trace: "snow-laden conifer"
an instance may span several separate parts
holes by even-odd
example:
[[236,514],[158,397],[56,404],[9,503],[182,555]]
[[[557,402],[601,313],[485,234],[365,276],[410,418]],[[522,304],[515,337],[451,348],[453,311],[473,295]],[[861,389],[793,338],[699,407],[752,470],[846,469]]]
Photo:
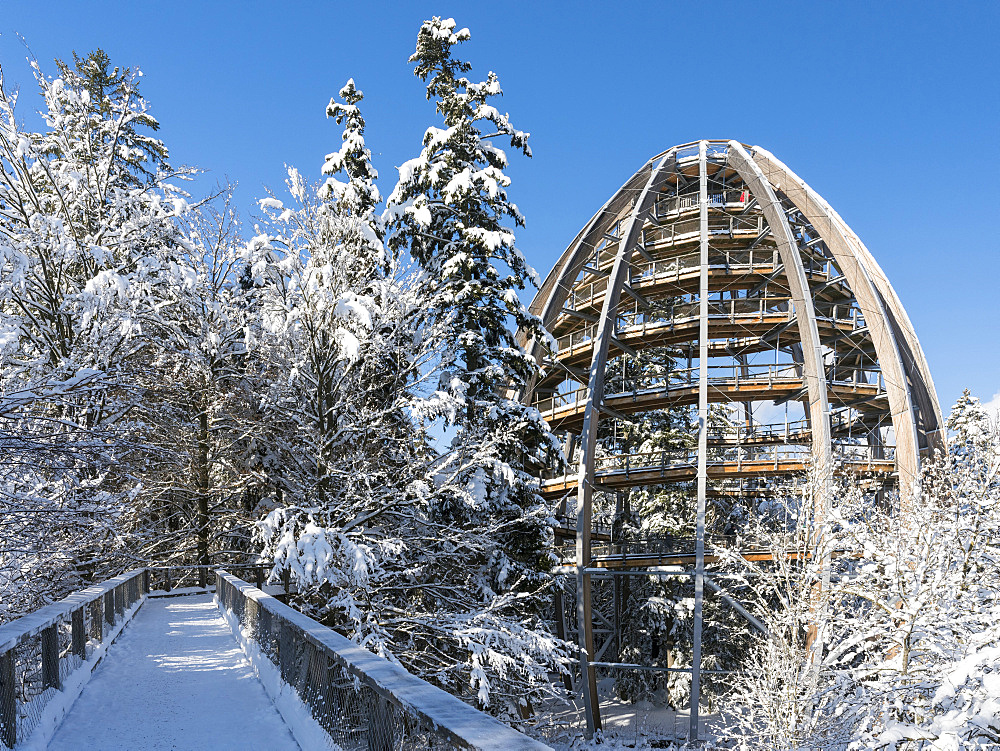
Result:
[[350,80],[326,111],[344,127],[341,149],[327,156],[322,172],[330,176],[317,188],[309,186],[296,170],[289,169],[290,207],[272,195],[261,202],[269,223],[250,245],[252,272],[264,319],[258,350],[273,375],[262,401],[266,422],[259,439],[269,446],[266,468],[276,489],[273,509],[263,524],[268,553],[273,556],[276,571],[288,571],[299,590],[301,605],[379,653],[391,655],[387,613],[372,605],[390,575],[384,562],[404,555],[403,531],[414,500],[406,485],[419,469],[420,440],[406,415],[407,388],[416,375],[406,291],[396,279],[397,261],[383,246],[384,228],[375,209],[380,200],[364,134],[360,92]]
[[[514,336],[517,328],[538,339],[549,336],[517,296],[527,282],[537,284],[537,277],[516,246],[514,228],[523,225],[522,215],[508,196],[507,157],[496,141],[508,140],[512,148],[530,156],[527,133],[518,130],[491,102],[502,93],[497,77],[492,71],[482,83],[464,78],[471,65],[453,56],[453,47],[471,36],[451,19],[434,18],[422,25],[411,61],[444,123],[426,130],[420,155],[399,167],[399,182],[388,200],[387,216],[390,248],[407,251],[421,269],[417,286],[423,341],[434,351],[438,373],[436,389],[415,404],[416,413],[425,419],[441,418],[454,438],[432,468],[427,490],[433,521],[441,526],[439,554],[419,570],[418,581],[454,581],[463,597],[442,609],[459,644],[470,654],[472,684],[484,706],[524,710],[540,687],[544,661],[518,675],[511,670],[518,660],[504,629],[515,624],[512,615],[540,630],[549,581],[546,572],[552,562],[552,513],[538,494],[538,472],[559,462],[558,445],[537,410],[524,405],[519,397],[540,368]],[[477,628],[478,637],[457,629],[465,618],[482,619],[486,613],[495,626]],[[558,663],[559,651],[534,649],[535,658]],[[424,635],[429,651],[441,640],[428,630]]]

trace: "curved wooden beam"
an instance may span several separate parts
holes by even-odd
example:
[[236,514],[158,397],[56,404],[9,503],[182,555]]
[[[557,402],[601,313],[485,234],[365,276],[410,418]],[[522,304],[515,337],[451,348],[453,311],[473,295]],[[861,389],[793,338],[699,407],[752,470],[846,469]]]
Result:
[[766,150],[755,148],[753,157],[770,183],[780,190],[803,214],[824,241],[838,267],[843,274],[863,313],[886,385],[895,437],[897,469],[902,490],[906,494],[920,475],[920,443],[914,413],[914,406],[897,337],[889,321],[889,313],[866,266],[845,231],[845,225],[837,221],[829,205],[809,186]]
[[759,167],[740,143],[729,141],[729,163],[737,172],[760,206],[777,245],[793,301],[803,355],[803,376],[806,383],[813,438],[813,457],[820,478],[828,478],[832,471],[832,447],[830,411],[822,352],[812,297],[798,248],[785,214],[773,189]]
[[[944,446],[946,439],[943,417],[928,364],[911,322],[897,294],[883,271],[866,246],[841,217],[820,195],[812,191],[821,207],[837,226],[853,247],[856,256],[874,285],[883,304],[890,328],[893,332],[903,367],[906,372],[911,401],[918,414],[914,414],[914,419],[923,427],[918,435],[920,451],[924,453]],[[758,151],[779,170],[805,186],[803,181],[778,159],[764,149]]]
[[586,571],[591,552],[592,504],[598,423],[604,386],[609,345],[615,332],[616,310],[629,268],[631,254],[640,235],[644,220],[655,198],[655,189],[663,178],[664,168],[672,152],[667,152],[652,170],[632,209],[620,239],[597,329],[588,379],[587,395],[581,439],[581,454],[577,493],[577,538],[576,542],[578,634],[584,703],[588,735],[601,728],[595,669],[590,665],[595,653],[593,636],[590,576]]
[[[528,310],[538,316],[547,330],[561,312],[575,280],[592,250],[608,229],[620,216],[629,192],[641,190],[656,158],[654,157],[627,180],[590,219],[563,253],[545,279]],[[545,351],[543,344],[533,339],[529,342],[521,338],[522,344],[530,356],[539,362]],[[530,404],[536,383],[531,381],[519,398],[526,404]]]

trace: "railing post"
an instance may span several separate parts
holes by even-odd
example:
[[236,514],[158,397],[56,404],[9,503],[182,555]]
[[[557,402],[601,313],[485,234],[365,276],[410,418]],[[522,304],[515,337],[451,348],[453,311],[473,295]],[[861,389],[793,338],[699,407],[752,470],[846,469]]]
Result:
[[103,595],[103,608],[105,621],[108,625],[113,626],[115,622],[114,593],[112,589]]
[[0,741],[9,748],[13,748],[17,741],[17,701],[14,660],[14,652],[11,650],[0,654]]
[[59,642],[57,625],[52,625],[42,630],[41,637],[41,653],[42,681],[43,687],[60,688],[59,663]]
[[91,620],[91,627],[95,640],[99,643],[103,641],[103,599],[99,597],[92,603]]
[[72,653],[84,660],[86,659],[86,644],[87,638],[85,628],[84,608],[82,607],[73,612],[71,617],[72,637]]
[[147,567],[143,572],[142,580],[143,586],[143,593],[147,595],[150,591],[150,571]]
[[170,593],[171,589],[171,571],[170,567],[166,567],[165,572],[165,591]]
[[124,584],[119,584],[114,588],[116,613],[117,616],[123,616],[126,608],[125,603],[125,599]]
[[259,567],[255,568],[255,585],[257,589],[262,589],[264,585],[264,570],[263,565]]

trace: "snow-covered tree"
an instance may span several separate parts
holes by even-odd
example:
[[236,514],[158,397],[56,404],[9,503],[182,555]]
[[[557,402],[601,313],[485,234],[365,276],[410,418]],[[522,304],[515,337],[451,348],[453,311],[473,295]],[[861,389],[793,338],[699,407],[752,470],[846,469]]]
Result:
[[[16,96],[4,89],[0,70],[0,376],[5,459],[2,490],[5,557],[0,567],[24,577],[52,576],[52,585],[24,591],[55,593],[102,567],[108,549],[118,545],[116,523],[137,487],[128,462],[144,451],[128,427],[141,396],[132,376],[148,351],[147,323],[157,316],[157,300],[175,286],[184,243],[174,220],[186,207],[183,197],[165,181],[182,172],[170,172],[165,146],[146,132],[158,128],[139,92],[139,72],[111,67],[107,56],[99,50],[69,64],[58,63],[60,76],[50,80],[34,62],[35,79],[43,102],[44,131],[26,132],[15,117]],[[37,537],[31,545],[23,536],[26,530]]]
[[557,461],[558,445],[537,411],[522,404],[517,398],[539,367],[515,340],[515,327],[539,338],[546,336],[539,320],[520,301],[516,292],[538,279],[516,246],[512,226],[522,226],[524,220],[507,195],[506,155],[492,140],[506,137],[514,148],[530,156],[526,133],[519,131],[489,101],[502,93],[494,73],[476,84],[461,76],[471,65],[452,57],[452,46],[469,38],[467,29],[456,31],[454,20],[436,18],[422,25],[413,57],[416,75],[427,82],[427,95],[444,119],[444,127],[427,129],[421,155],[400,167],[400,180],[388,203],[394,231],[389,244],[406,249],[424,271],[419,281],[425,335],[440,357],[438,389],[422,404],[428,416],[441,417],[457,432],[450,451],[444,454],[435,474],[436,505],[443,521],[484,529],[493,543],[481,563],[482,586],[497,591],[538,580],[534,572],[547,564],[545,551],[550,541],[547,511],[538,494],[537,469]]
[[[389,247],[407,251],[421,269],[417,291],[421,307],[421,329],[425,343],[435,352],[438,387],[415,405],[423,419],[441,419],[454,438],[432,467],[427,488],[433,522],[440,525],[439,555],[422,567],[419,582],[453,582],[463,594],[459,600],[441,609],[452,619],[481,618],[485,612],[539,627],[552,557],[552,514],[538,493],[538,470],[559,462],[559,445],[536,409],[524,405],[519,397],[540,368],[516,341],[516,328],[539,340],[548,337],[538,318],[530,313],[516,294],[529,282],[537,285],[537,277],[516,246],[513,228],[523,224],[522,215],[508,197],[507,155],[494,141],[506,138],[513,148],[530,157],[527,136],[490,102],[502,93],[495,73],[476,84],[463,76],[472,66],[452,56],[454,46],[470,38],[468,29],[457,30],[454,20],[435,18],[422,24],[411,61],[444,123],[425,132],[421,154],[399,167],[399,181],[388,201]],[[496,701],[506,663],[517,664],[513,653],[503,659],[504,629],[495,628],[489,644],[461,638],[460,644],[471,653],[472,681],[484,706]],[[538,684],[541,665],[518,682],[509,675],[503,703],[524,708]],[[425,634],[429,651],[439,639],[430,631]]]
[[[872,503],[858,487],[843,490],[822,535],[811,534],[834,553],[823,627],[821,661],[812,679],[803,668],[817,653],[806,646],[817,574],[812,562],[790,571],[785,580],[796,585],[797,594],[771,599],[775,606],[758,611],[776,638],[762,645],[740,691],[745,721],[734,733],[748,749],[765,740],[784,739],[775,747],[900,748],[994,748],[1000,740],[1000,685],[993,670],[1000,651],[1000,503],[1000,429],[967,391],[955,406],[947,425],[953,433],[947,451],[928,464],[918,493],[892,512]],[[745,578],[747,592],[760,592],[767,577]],[[781,631],[781,624],[798,623],[796,631]],[[822,551],[809,557],[813,561],[822,559]],[[781,710],[763,714],[762,706]]]
[[187,249],[176,271],[182,279],[161,302],[158,316],[146,327],[158,344],[135,381],[144,388],[140,410],[143,441],[157,448],[148,457],[142,472],[142,492],[129,507],[128,524],[131,547],[144,560],[161,563],[202,564],[240,562],[239,558],[251,555],[258,504],[266,492],[255,434],[261,419],[258,406],[263,374],[247,351],[246,340],[252,338],[258,312],[244,283],[248,272],[239,222],[231,205],[232,191],[227,188],[213,201],[208,201],[188,212],[180,224]]
[[330,176],[318,189],[309,186],[296,170],[289,169],[290,208],[273,196],[260,202],[269,219],[268,228],[251,242],[253,283],[258,287],[264,322],[258,349],[271,371],[270,387],[262,397],[268,428],[260,439],[269,443],[268,471],[279,495],[264,524],[268,552],[273,555],[276,571],[287,571],[300,589],[300,602],[318,617],[349,632],[358,641],[386,654],[389,639],[371,600],[387,575],[384,561],[400,555],[404,544],[400,538],[401,519],[413,513],[414,496],[406,487],[419,472],[421,441],[406,412],[409,384],[417,377],[406,291],[396,278],[397,262],[383,245],[384,228],[375,210],[380,201],[359,107],[363,95],[350,80],[326,111],[344,127],[342,149],[327,156],[322,172]]

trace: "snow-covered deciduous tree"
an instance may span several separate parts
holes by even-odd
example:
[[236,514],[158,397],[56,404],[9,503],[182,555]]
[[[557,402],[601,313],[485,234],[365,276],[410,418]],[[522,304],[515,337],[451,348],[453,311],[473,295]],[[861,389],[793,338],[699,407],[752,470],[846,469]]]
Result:
[[247,351],[246,340],[252,338],[259,314],[245,284],[248,268],[243,257],[245,244],[231,201],[232,191],[226,187],[217,197],[187,212],[180,224],[187,250],[174,267],[179,281],[159,303],[158,315],[146,326],[157,345],[136,377],[144,392],[139,411],[143,441],[156,449],[150,451],[142,472],[143,491],[128,510],[127,527],[131,548],[144,560],[164,564],[238,563],[256,555],[253,523],[258,519],[257,505],[267,492],[254,433],[261,420],[258,395],[263,376]]
[[[762,641],[755,664],[738,691],[746,722],[731,731],[749,749],[766,739],[780,748],[919,749],[994,748],[1000,741],[1000,673],[995,672],[1000,645],[1000,429],[967,391],[953,409],[947,425],[952,432],[948,450],[927,464],[919,491],[892,510],[871,503],[857,487],[844,489],[819,537],[832,553],[832,574],[825,602],[822,658],[815,679],[801,680],[803,666],[817,653],[806,649],[806,623],[812,622],[816,574],[810,562],[780,578],[795,584],[798,595],[767,599],[775,605],[758,611],[777,639]],[[760,593],[767,578],[761,570],[757,578],[745,578],[746,592]],[[783,624],[798,623],[796,631],[782,631]],[[763,707],[777,707],[780,711],[761,713]]]
[[[183,196],[166,182],[184,173],[170,171],[165,146],[147,133],[158,127],[139,91],[139,71],[115,68],[100,49],[70,64],[58,63],[59,77],[50,80],[34,62],[35,79],[43,102],[44,131],[24,131],[15,115],[16,96],[4,90],[0,71],[0,393],[4,463],[0,500],[4,505],[0,568],[13,578],[19,591],[54,594],[101,570],[108,560],[108,551],[120,546],[116,523],[139,486],[128,465],[143,450],[130,427],[140,396],[133,376],[149,349],[148,324],[157,314],[157,301],[178,283],[175,272],[185,247],[174,219],[187,208]],[[50,586],[25,586],[33,577],[51,578]]]

